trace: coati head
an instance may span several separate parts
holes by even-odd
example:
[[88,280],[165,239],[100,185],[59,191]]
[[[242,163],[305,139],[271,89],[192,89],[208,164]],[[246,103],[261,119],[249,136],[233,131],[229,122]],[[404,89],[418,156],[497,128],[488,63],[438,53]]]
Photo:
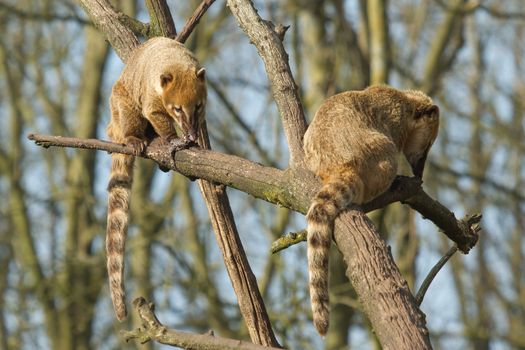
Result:
[[174,119],[181,129],[184,135],[192,141],[196,141],[198,136],[200,125],[203,122],[207,95],[205,77],[205,69],[194,67],[175,67],[160,75],[161,96],[163,105],[166,110]]
[[411,167],[414,175],[422,179],[425,163],[429,150],[437,136],[439,125],[439,110],[438,106],[433,104],[432,100],[422,92],[409,90],[404,92],[415,106],[413,113],[408,122],[408,132],[405,143],[403,147],[403,152]]

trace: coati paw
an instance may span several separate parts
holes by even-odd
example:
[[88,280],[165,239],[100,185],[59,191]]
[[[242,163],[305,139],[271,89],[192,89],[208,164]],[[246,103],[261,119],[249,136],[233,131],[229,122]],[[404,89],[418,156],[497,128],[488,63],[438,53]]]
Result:
[[125,144],[128,146],[133,148],[133,152],[135,156],[138,156],[142,154],[145,150],[147,146],[147,141],[144,140],[134,136],[127,136],[125,140]]

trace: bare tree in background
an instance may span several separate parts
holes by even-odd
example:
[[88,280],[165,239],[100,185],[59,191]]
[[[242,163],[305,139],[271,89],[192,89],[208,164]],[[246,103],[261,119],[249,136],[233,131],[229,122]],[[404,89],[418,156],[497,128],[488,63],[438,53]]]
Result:
[[[525,277],[522,270],[525,245],[523,241],[524,115],[524,14],[519,1],[498,2],[443,1],[288,1],[254,2],[261,18],[277,24],[291,25],[282,41],[298,88],[299,107],[309,119],[323,98],[342,90],[359,89],[377,81],[431,92],[442,110],[442,129],[430,158],[424,188],[458,215],[479,212],[484,214],[484,231],[477,246],[468,257],[456,256],[438,277],[421,306],[435,348],[525,347],[525,303],[521,292]],[[6,199],[0,206],[0,349],[44,348],[71,349],[138,347],[135,342],[123,343],[117,331],[140,326],[137,314],[124,326],[114,324],[106,287],[103,247],[106,197],[105,190],[110,158],[102,152],[56,148],[43,150],[24,140],[28,132],[103,139],[108,118],[107,95],[122,66],[100,33],[76,2],[37,1],[0,1],[0,91],[1,117],[0,190]],[[370,310],[370,301],[355,282],[352,289],[341,254],[334,249],[331,270],[332,316],[330,332],[324,344],[311,327],[307,289],[305,248],[299,244],[271,256],[269,245],[283,233],[304,228],[304,218],[292,211],[303,211],[316,181],[299,172],[301,160],[293,149],[300,138],[287,130],[290,98],[282,100],[270,69],[277,62],[270,52],[257,52],[261,33],[243,33],[250,25],[248,14],[234,12],[248,3],[243,1],[216,2],[185,42],[207,68],[209,83],[208,129],[215,150],[263,163],[259,171],[289,168],[280,174],[285,192],[258,192],[238,182],[226,182],[241,190],[230,192],[232,210],[277,338],[285,348],[369,348],[379,344],[371,328],[379,332],[379,341],[388,348]],[[167,327],[201,333],[213,328],[218,339],[254,339],[251,327],[245,325],[211,230],[209,217],[196,186],[177,173],[161,174],[152,160],[137,161],[127,258],[129,294],[155,301],[159,318]],[[373,216],[381,234],[391,245],[396,263],[414,294],[430,267],[453,243],[408,207],[393,203]],[[200,1],[171,4],[175,30],[180,32]],[[136,22],[124,22],[137,32],[150,28],[146,35],[169,33],[169,22],[151,14],[148,27]],[[135,8],[129,1],[114,1],[113,6],[132,18],[148,18],[153,0]],[[178,160],[206,159],[208,153],[190,152],[178,154]],[[196,172],[206,179],[213,179],[203,169],[187,167],[182,173]],[[245,195],[242,191],[286,207],[282,208]],[[335,238],[344,255],[343,236]],[[301,181],[305,188],[284,187]]]

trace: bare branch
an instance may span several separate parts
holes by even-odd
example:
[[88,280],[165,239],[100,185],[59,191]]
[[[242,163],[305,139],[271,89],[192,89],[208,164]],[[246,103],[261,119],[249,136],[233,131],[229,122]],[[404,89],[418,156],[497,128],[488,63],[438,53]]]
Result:
[[434,279],[442,268],[451,257],[456,253],[458,249],[457,245],[452,246],[447,252],[436,264],[425,278],[416,295],[416,301],[418,305],[421,305],[427,290]]
[[274,26],[271,22],[263,20],[258,14],[251,1],[243,0],[228,0],[227,3],[230,10],[243,30],[255,46],[264,63],[266,71],[282,121],[290,152],[290,164],[293,169],[302,165],[304,156],[302,148],[302,139],[307,126],[302,105],[299,97],[298,88],[293,78],[288,60],[288,56],[284,49],[283,44],[278,33],[274,30]]
[[413,296],[394,261],[389,248],[380,236],[370,219],[357,207],[352,207],[343,213],[335,221],[334,239],[347,267],[346,274],[355,290],[358,296],[364,312],[369,319],[383,349],[432,349],[425,321],[425,316],[418,307]]
[[168,329],[162,325],[154,313],[154,305],[146,301],[142,296],[133,301],[136,311],[142,322],[142,326],[132,331],[125,331],[121,332],[126,341],[136,339],[142,344],[152,340],[156,341],[163,344],[170,345],[186,349],[228,350],[259,350],[272,349],[276,350],[279,348],[267,347],[243,341],[232,339],[213,336],[213,331],[206,334],[197,334]]
[[478,240],[478,235],[479,229],[477,225],[481,220],[481,214],[475,214],[464,220],[457,220],[454,214],[443,205],[436,200],[432,199],[421,187],[416,195],[406,199],[401,202],[407,204],[412,208],[419,212],[422,216],[427,218],[434,222],[449,238],[457,244],[459,249],[464,253],[468,253],[470,249],[474,247]]
[[273,242],[270,250],[272,254],[274,254],[291,246],[307,240],[307,231],[308,230],[304,229],[297,232],[291,232],[282,236]]
[[[159,139],[154,139],[147,148],[143,157],[152,159],[164,167],[171,169],[191,178],[200,178],[238,189],[255,197],[305,214],[312,198],[320,186],[311,173],[299,170],[289,170],[285,171],[261,165],[239,157],[201,149],[190,149],[177,152],[174,160]],[[398,176],[388,191],[371,201],[362,205],[363,211],[368,212],[398,201],[407,204],[431,221],[456,243],[462,252],[466,253],[477,243],[481,215],[477,214],[458,221],[454,214],[439,202],[433,199],[423,190],[420,179]],[[89,140],[56,136],[31,134],[27,137],[43,147],[55,146],[94,149],[127,154],[132,154],[132,148],[100,140]]]
[[181,31],[176,37],[176,40],[182,43],[185,43],[187,39],[192,32],[195,27],[199,22],[201,18],[206,12],[209,7],[216,1],[214,0],[203,0],[201,4],[197,8],[194,12]]

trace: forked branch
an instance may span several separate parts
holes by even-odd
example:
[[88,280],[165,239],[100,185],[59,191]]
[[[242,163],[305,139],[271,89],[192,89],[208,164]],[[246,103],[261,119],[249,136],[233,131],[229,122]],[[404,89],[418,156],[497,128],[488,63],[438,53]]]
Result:
[[170,345],[186,349],[230,350],[263,350],[272,349],[276,350],[279,348],[267,347],[248,342],[232,339],[214,336],[213,332],[202,334],[189,333],[167,328],[159,321],[154,312],[154,305],[146,301],[143,297],[139,297],[132,302],[142,323],[141,327],[135,329],[131,331],[126,331],[120,332],[126,341],[137,340],[142,344],[152,340],[163,344]]

